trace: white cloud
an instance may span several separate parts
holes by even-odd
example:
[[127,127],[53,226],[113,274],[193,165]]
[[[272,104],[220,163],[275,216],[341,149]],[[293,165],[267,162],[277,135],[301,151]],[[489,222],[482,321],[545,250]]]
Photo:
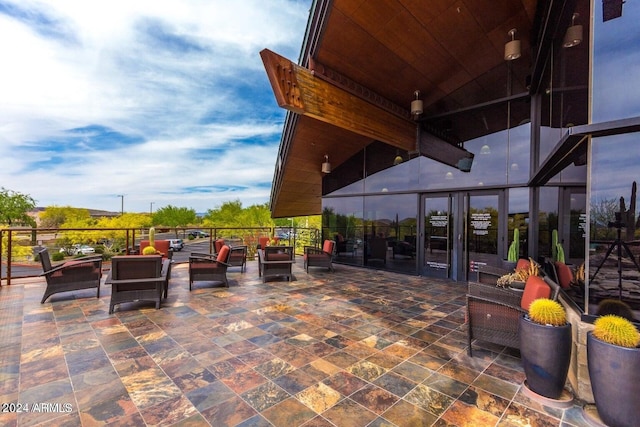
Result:
[[[125,194],[125,211],[147,211],[151,201],[156,209],[167,204],[192,207],[199,212],[220,205],[223,201],[239,199],[246,205],[267,202],[284,114],[274,103],[258,51],[267,47],[296,61],[304,33],[311,1],[261,0],[122,1],[22,0],[4,3],[0,11],[0,39],[11,42],[0,44],[3,65],[0,69],[0,118],[0,186],[32,195],[40,205],[68,205],[117,211],[120,205],[118,194]],[[193,192],[193,188],[214,186],[217,192]],[[90,129],[80,136],[71,129]],[[115,132],[116,136],[104,136],[105,131]]]

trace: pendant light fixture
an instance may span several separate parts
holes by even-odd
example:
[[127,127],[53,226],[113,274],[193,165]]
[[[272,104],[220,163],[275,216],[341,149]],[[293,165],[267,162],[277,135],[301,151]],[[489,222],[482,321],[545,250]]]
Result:
[[582,42],[583,34],[583,29],[582,25],[576,25],[574,20],[580,16],[577,12],[572,15],[572,21],[571,26],[567,28],[563,42],[563,48],[570,48],[576,46]]
[[325,160],[322,164],[322,165],[321,169],[322,173],[327,174],[331,173],[332,169],[332,168],[331,164],[328,159],[328,155],[326,155],[324,156]]
[[511,61],[517,59],[521,56],[521,41],[515,39],[515,34],[517,30],[514,28],[509,31],[507,35],[511,36],[511,41],[507,42],[505,46],[504,60]]
[[404,161],[403,157],[400,154],[400,150],[396,150],[396,155],[393,162],[394,166],[400,164]]
[[414,93],[415,98],[416,99],[411,102],[411,115],[415,118],[416,118],[421,114],[423,113],[423,102],[420,98],[420,92],[421,91],[417,90]]

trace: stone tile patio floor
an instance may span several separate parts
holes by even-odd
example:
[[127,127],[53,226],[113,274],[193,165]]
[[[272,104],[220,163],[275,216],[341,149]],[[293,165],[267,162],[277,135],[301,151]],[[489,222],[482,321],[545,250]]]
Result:
[[45,286],[40,278],[15,280],[0,290],[0,426],[186,425],[193,426],[340,426],[576,426],[587,425],[580,404],[564,410],[543,407],[522,393],[523,374],[518,352],[484,343],[474,343],[474,358],[467,357],[464,284],[338,265],[334,274],[318,268],[306,273],[299,257],[292,282],[276,279],[263,284],[257,273],[257,262],[249,262],[247,272],[229,270],[230,288],[199,281],[189,293],[187,264],[174,264],[168,299],[158,311],[145,302],[120,305],[112,316],[108,314],[110,286],[102,286],[99,300],[91,290],[54,295],[44,304],[39,303]]

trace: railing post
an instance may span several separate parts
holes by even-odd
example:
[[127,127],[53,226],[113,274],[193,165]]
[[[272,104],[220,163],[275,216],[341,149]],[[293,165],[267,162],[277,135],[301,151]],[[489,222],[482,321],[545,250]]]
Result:
[[11,257],[12,251],[12,231],[10,228],[8,231],[7,256],[7,285],[11,285],[11,271],[12,255]]
[[1,272],[2,258],[2,243],[4,232],[3,230],[0,230],[0,285],[1,287],[2,276]]

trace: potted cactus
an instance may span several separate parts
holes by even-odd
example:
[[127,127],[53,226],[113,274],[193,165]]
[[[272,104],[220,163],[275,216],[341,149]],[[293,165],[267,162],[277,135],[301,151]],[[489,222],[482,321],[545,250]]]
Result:
[[519,248],[520,239],[519,236],[519,230],[516,226],[513,231],[513,240],[510,245],[507,254],[507,259],[503,263],[503,268],[511,271],[515,269],[519,256],[520,249]]
[[566,380],[570,362],[572,343],[571,324],[567,322],[565,308],[558,302],[544,297],[531,302],[528,313],[520,317],[520,346],[521,358],[526,376],[526,386],[533,392],[550,399],[559,399],[562,395]]
[[158,252],[155,247],[155,229],[156,228],[152,227],[149,230],[149,246],[145,247],[143,250],[142,254],[145,255],[156,255]]
[[640,419],[640,406],[637,401],[640,394],[640,333],[631,321],[616,315],[606,315],[598,318],[594,323],[594,330],[587,333],[587,357],[588,367],[595,404],[598,414],[603,422],[612,427],[624,427],[637,426]]
[[552,257],[554,261],[565,263],[565,255],[563,247],[558,238],[558,232],[556,228],[552,232]]
[[514,272],[506,274],[498,278],[496,284],[501,287],[509,287],[515,289],[524,289],[525,284],[529,276],[539,276],[540,272],[539,265],[531,258],[529,258],[528,266],[523,268],[517,268]]

